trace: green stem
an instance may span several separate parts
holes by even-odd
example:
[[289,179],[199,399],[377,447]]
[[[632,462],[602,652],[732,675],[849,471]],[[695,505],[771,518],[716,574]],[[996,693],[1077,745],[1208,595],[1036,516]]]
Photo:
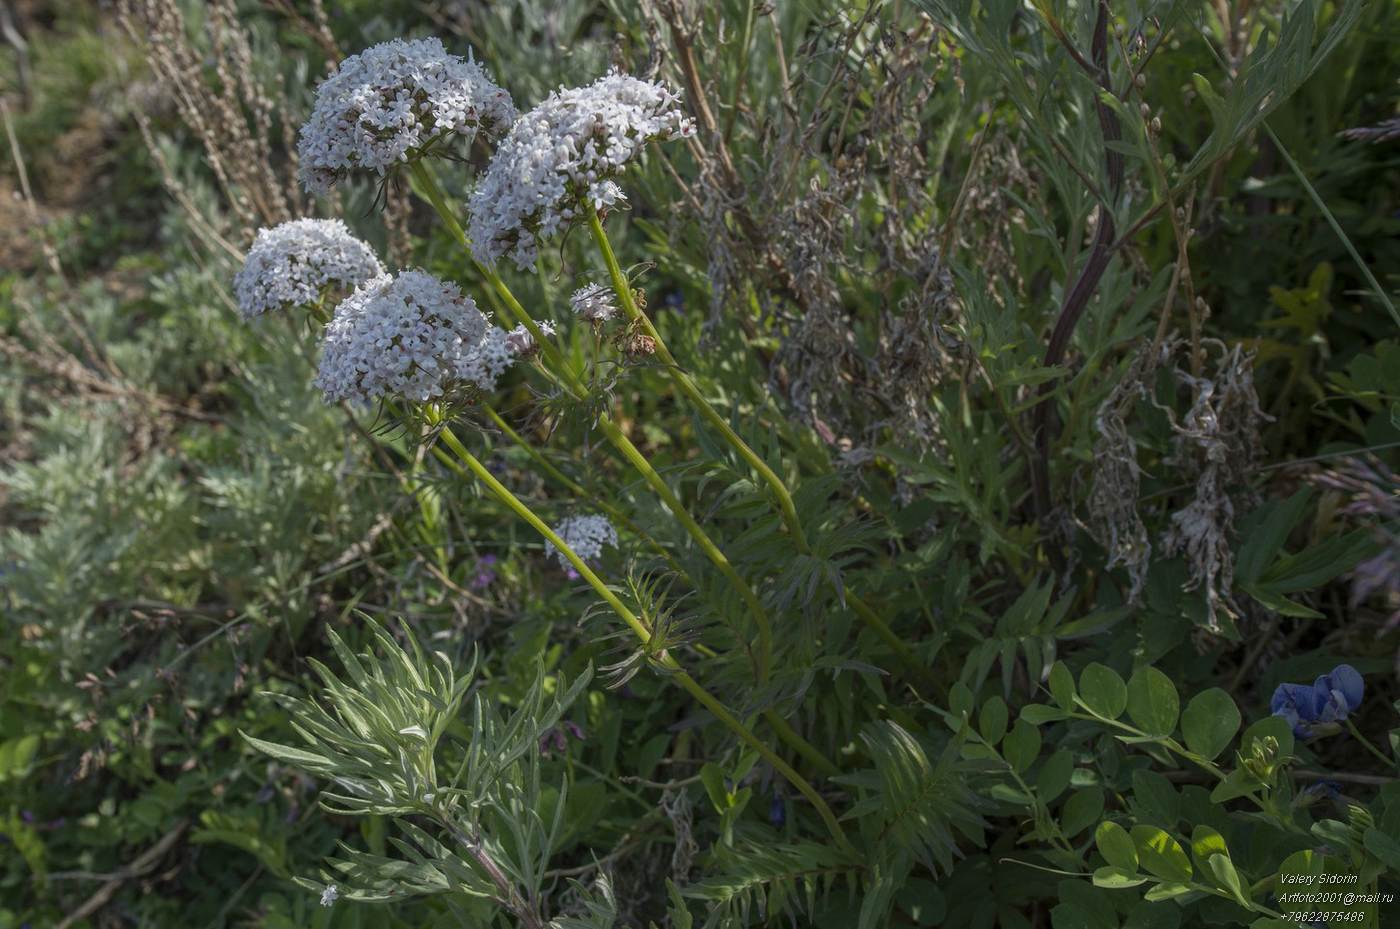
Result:
[[[752,588],[698,523],[645,457],[606,414],[600,414],[597,423],[608,439],[660,497],[698,546],[738,592],[752,615],[758,634],[757,674],[760,681],[766,681],[769,673],[772,647],[771,623],[761,602]],[[495,271],[472,258],[475,266],[514,317],[528,330],[566,386],[577,400],[586,400],[589,392],[572,368]],[[419,159],[412,163],[412,171],[433,206],[463,248],[469,252],[469,243],[433,174]]]
[[1262,126],[1273,143],[1342,244],[1378,299],[1387,310],[1396,324],[1400,326],[1400,311],[1377,279],[1320,195],[1310,182],[1305,173],[1281,142],[1268,123],[1264,122]]
[[[646,648],[652,645],[652,634],[643,621],[627,607],[582,558],[539,517],[496,478],[460,441],[446,425],[440,423],[439,438],[472,474],[512,511],[529,524],[557,549],[594,590],[632,631]],[[811,802],[839,847],[851,855],[855,854],[838,821],[825,801],[811,784],[761,740],[741,721],[718,700],[691,678],[668,652],[662,651],[654,657],[670,680],[674,681],[749,746]]]
[[1345,723],[1348,730],[1357,741],[1372,754],[1390,768],[1400,768],[1399,764],[1393,759],[1388,757],[1362,734],[1351,720],[1347,719]]
[[526,453],[544,473],[562,485],[574,496],[587,500],[645,542],[670,564],[673,570],[684,576],[684,569],[669,551],[657,540],[638,525],[620,509],[593,493],[558,469],[537,449],[511,426],[491,404],[483,401],[480,406],[497,428]]
[[[676,386],[686,395],[703,418],[721,433],[730,446],[759,474],[775,496],[781,516],[799,551],[804,554],[812,553],[799,519],[793,499],[784,482],[752,448],[735,432],[724,417],[708,402],[692,379],[682,370],[648,317],[637,307],[629,285],[596,210],[588,209],[589,227],[605,263],[613,286],[625,314],[655,342],[657,356],[662,361]],[[909,647],[874,610],[853,592],[845,591],[843,599],[872,630],[893,649],[897,657],[914,678],[929,686],[935,683]]]
[[784,522],[802,552],[808,551],[807,542],[790,493],[781,479],[755,451],[734,431],[727,421],[706,399],[692,380],[680,367],[648,317],[639,310],[632,295],[628,282],[614,253],[596,210],[588,209],[588,216],[591,232],[605,262],[614,289],[625,313],[632,322],[642,327],[644,333],[655,341],[657,357],[665,364],[674,383],[689,398],[703,418],[713,426],[739,455],[759,474],[775,495]]

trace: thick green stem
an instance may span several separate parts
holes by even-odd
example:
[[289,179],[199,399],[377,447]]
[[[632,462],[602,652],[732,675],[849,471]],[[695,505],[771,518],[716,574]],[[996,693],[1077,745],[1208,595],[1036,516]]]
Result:
[[545,456],[511,426],[490,403],[482,402],[480,406],[497,428],[526,453],[545,474],[562,485],[574,496],[587,500],[607,514],[613,521],[624,526],[632,533],[645,542],[670,564],[676,572],[683,575],[684,570],[671,553],[657,540],[638,525],[620,509],[602,498],[588,491],[585,487],[566,475],[551,463]]
[[[630,610],[577,553],[525,504],[515,497],[460,441],[446,425],[438,423],[441,427],[438,436],[474,477],[485,485],[497,498],[550,542],[632,631],[645,647],[652,644],[652,633],[638,616]],[[811,802],[839,847],[851,854],[855,853],[834,814],[816,789],[719,701],[690,677],[670,654],[664,651],[654,656],[668,678],[674,681],[749,746]]]
[[[717,429],[733,449],[759,474],[776,498],[780,514],[798,550],[805,555],[811,552],[791,495],[783,481],[751,447],[732,428],[724,417],[708,402],[692,379],[682,370],[648,317],[639,309],[633,297],[629,283],[612,248],[598,213],[590,208],[588,215],[590,230],[604,260],[613,286],[625,314],[655,342],[657,357],[662,361],[676,386],[687,396],[704,419]],[[893,650],[900,661],[914,678],[927,685],[935,683],[909,647],[874,610],[853,592],[845,591],[844,600],[869,627]]]
[[[771,623],[761,602],[752,588],[698,523],[645,457],[606,414],[598,416],[598,425],[608,439],[660,497],[698,546],[741,596],[753,618],[758,634],[756,664],[759,681],[767,681],[772,645]],[[530,333],[575,399],[582,401],[588,398],[588,389],[496,272],[473,259],[474,264],[508,310]],[[431,203],[462,247],[469,251],[469,245],[463,229],[450,208],[432,172],[419,160],[412,163],[413,174]]]
[[783,521],[801,550],[807,550],[807,542],[790,493],[781,479],[755,451],[734,431],[727,421],[707,400],[694,382],[680,367],[648,317],[639,310],[633,297],[629,284],[613,251],[597,212],[590,208],[588,215],[592,235],[602,254],[613,286],[625,314],[655,342],[657,356],[667,368],[674,383],[691,401],[703,418],[719,431],[732,448],[760,475],[776,497]]

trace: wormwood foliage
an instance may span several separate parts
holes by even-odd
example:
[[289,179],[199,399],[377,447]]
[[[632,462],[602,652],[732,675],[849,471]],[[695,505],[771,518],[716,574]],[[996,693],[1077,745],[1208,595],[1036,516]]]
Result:
[[1400,6],[1395,1],[927,0],[909,3],[576,0],[478,3],[126,0],[115,5],[14,3],[2,16],[0,240],[0,929],[138,926],[581,929],[946,926],[1070,929],[1388,927],[1400,911],[1400,691],[1400,407],[1394,123]]

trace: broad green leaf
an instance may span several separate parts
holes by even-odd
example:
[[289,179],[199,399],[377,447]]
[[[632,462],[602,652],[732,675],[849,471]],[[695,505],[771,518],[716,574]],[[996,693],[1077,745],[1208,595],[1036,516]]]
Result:
[[1127,685],[1127,711],[1134,724],[1146,734],[1156,736],[1170,736],[1176,727],[1180,709],[1179,699],[1176,687],[1167,675],[1154,667],[1146,665],[1134,672]]
[[1139,819],[1154,823],[1164,828],[1174,828],[1181,815],[1181,802],[1179,793],[1167,778],[1158,772],[1146,769],[1138,769],[1132,773],[1133,797],[1133,807]]
[[1217,830],[1205,825],[1197,825],[1191,834],[1191,853],[1197,867],[1202,870],[1206,870],[1206,862],[1211,855],[1220,854],[1228,856],[1229,852],[1224,838]]
[[1182,715],[1181,726],[1184,739],[1189,749],[1209,760],[1215,758],[1229,746],[1240,726],[1241,718],[1238,708],[1230,695],[1220,688],[1212,688],[1197,695],[1190,701]]
[[1074,764],[1072,753],[1067,750],[1060,750],[1051,755],[1042,766],[1037,776],[1036,789],[1043,802],[1048,804],[1054,801],[1068,786],[1073,773]]
[[1071,838],[1101,819],[1105,807],[1104,792],[1100,787],[1092,786],[1075,791],[1065,802],[1060,813],[1060,828],[1066,836]]
[[1099,852],[1111,866],[1130,873],[1136,873],[1139,866],[1139,858],[1136,844],[1127,831],[1113,821],[1104,821],[1095,830],[1095,843]]
[[1153,826],[1137,825],[1130,832],[1137,849],[1140,868],[1166,882],[1189,882],[1194,872],[1189,859],[1179,843],[1164,830]]
[[1366,850],[1392,869],[1400,873],[1400,842],[1376,828],[1369,828],[1365,831],[1363,840]]
[[1123,712],[1127,704],[1128,695],[1126,686],[1120,676],[1110,668],[1098,663],[1091,663],[1081,673],[1079,681],[1079,693],[1081,702],[1093,713],[1107,719],[1117,719]]

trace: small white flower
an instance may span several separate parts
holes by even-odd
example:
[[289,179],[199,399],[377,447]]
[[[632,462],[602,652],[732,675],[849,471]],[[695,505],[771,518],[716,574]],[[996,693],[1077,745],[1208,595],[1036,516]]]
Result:
[[465,384],[489,391],[514,358],[505,346],[506,333],[492,326],[469,296],[464,296],[457,287],[421,270],[406,270],[395,276],[384,274],[367,282],[341,304],[327,329],[316,383],[330,403],[345,399],[367,404],[381,397],[396,396],[419,402],[438,398]]
[[594,323],[604,323],[618,314],[614,291],[609,287],[593,282],[575,291],[570,300],[571,309],[579,317]]
[[509,127],[518,115],[508,93],[494,82],[476,61],[449,54],[437,37],[419,40],[394,40],[376,45],[341,62],[337,71],[319,84],[312,115],[302,129],[298,145],[301,179],[308,192],[323,194],[344,174],[365,169],[382,176],[392,167],[455,134],[469,145],[478,132],[492,135]]
[[[522,324],[513,329],[505,336],[507,349],[515,356],[527,356],[532,355],[539,349],[533,334]],[[540,321],[537,325],[541,333],[546,336],[552,336],[555,332],[555,327],[547,321]]]
[[320,898],[320,905],[327,907],[333,906],[340,895],[336,884],[329,884],[322,892]]
[[[605,546],[616,546],[618,539],[616,531],[607,518],[599,515],[568,516],[552,528],[555,534],[585,562],[591,562],[601,557]],[[561,551],[551,542],[546,542],[546,555],[553,555],[565,569],[571,569],[572,565]]]
[[533,268],[540,241],[566,228],[584,206],[600,209],[626,198],[614,180],[648,143],[693,135],[695,125],[681,110],[678,97],[664,86],[613,71],[588,86],[557,91],[515,123],[495,154],[470,203],[470,235],[476,257],[488,265],[507,255],[521,268]]
[[329,288],[351,291],[365,281],[385,272],[383,266],[368,245],[353,236],[341,220],[299,219],[259,231],[242,267],[234,279],[234,292],[241,314],[249,319],[270,311],[312,304]]

